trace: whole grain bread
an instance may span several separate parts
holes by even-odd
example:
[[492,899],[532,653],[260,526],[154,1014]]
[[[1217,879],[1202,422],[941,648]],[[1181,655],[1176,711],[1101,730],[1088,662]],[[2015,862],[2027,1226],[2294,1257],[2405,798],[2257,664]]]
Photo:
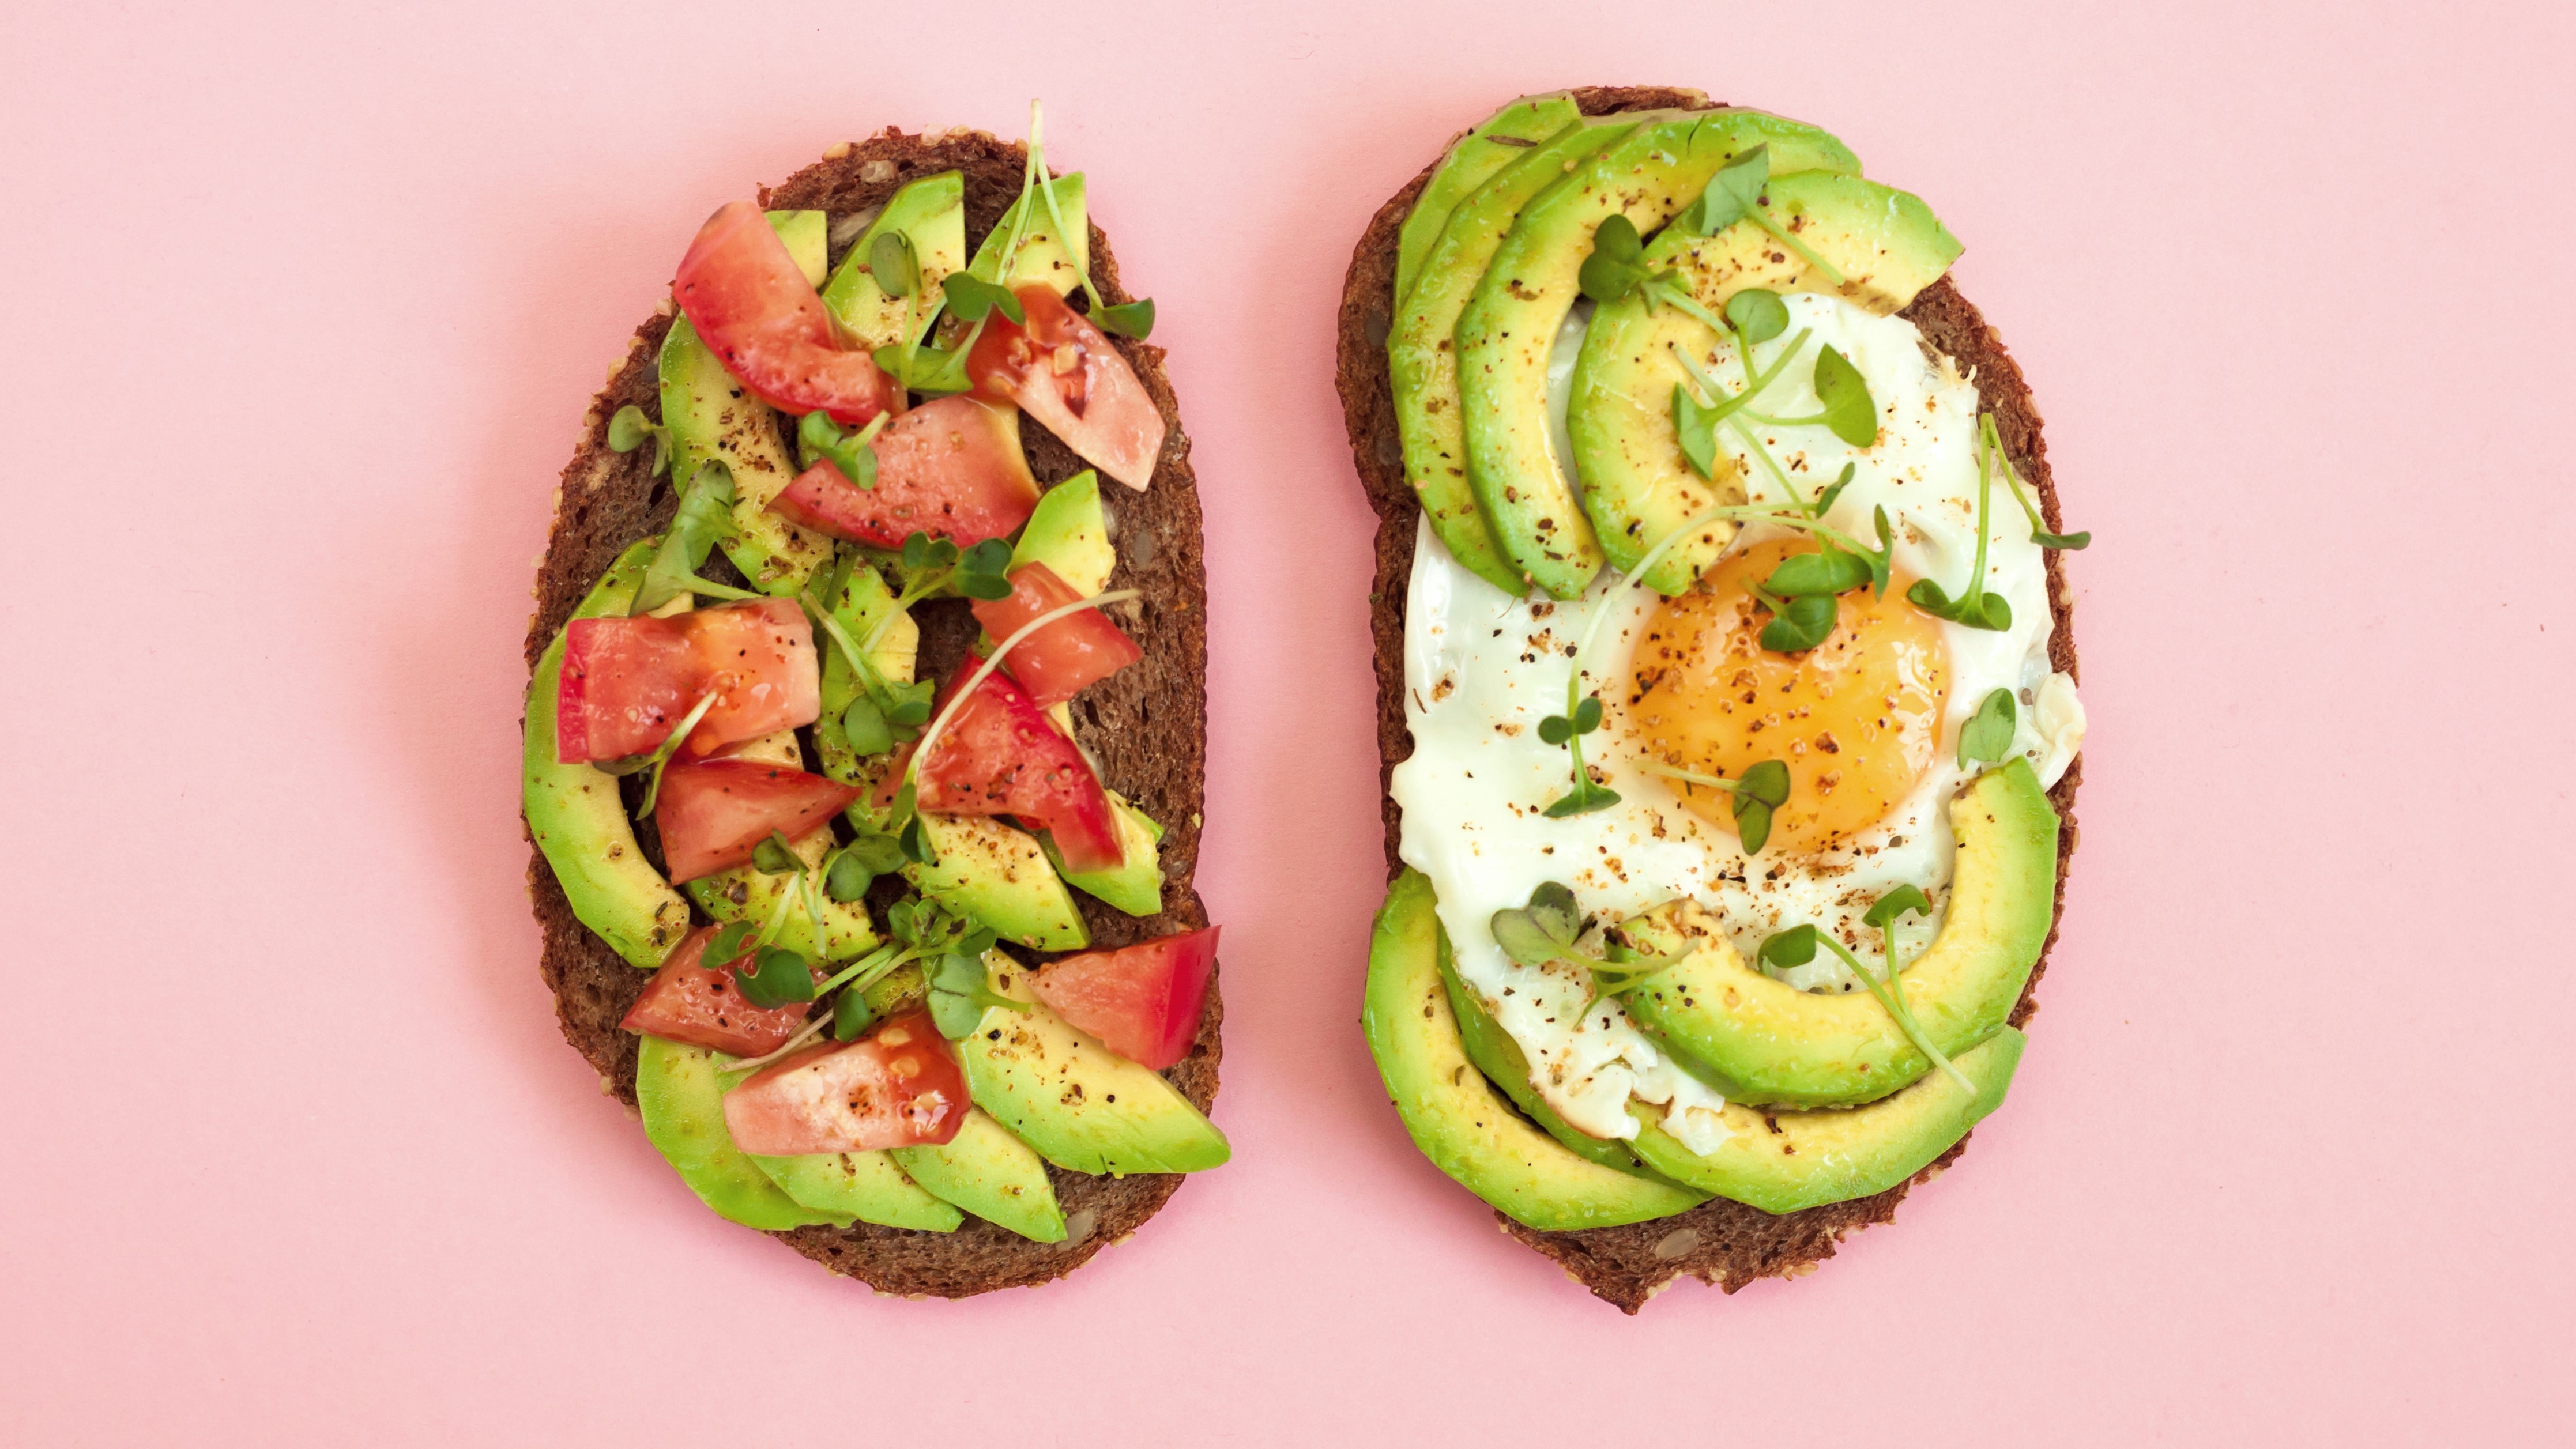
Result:
[[[1205,585],[1196,480],[1161,349],[1122,337],[1116,342],[1165,417],[1167,440],[1147,491],[1102,485],[1117,562],[1110,585],[1143,592],[1113,615],[1144,652],[1141,661],[1087,690],[1072,705],[1076,736],[1099,763],[1105,781],[1166,828],[1159,847],[1165,882],[1161,914],[1137,919],[1075,892],[1095,948],[1111,948],[1208,924],[1193,884],[1204,806]],[[1049,1168],[1070,1232],[1065,1242],[1042,1245],[970,1216],[951,1234],[871,1226],[812,1227],[772,1235],[806,1256],[888,1294],[958,1297],[1056,1279],[1135,1230],[1172,1196],[1179,1175],[1094,1176]],[[650,475],[647,449],[621,455],[606,447],[606,420],[628,403],[658,417],[656,357],[673,315],[669,304],[641,325],[586,416],[581,444],[561,475],[557,513],[537,576],[525,654],[531,667],[614,558],[635,541],[664,527],[677,505],[671,480]],[[976,246],[1019,192],[1026,154],[1021,144],[963,130],[914,136],[893,130],[840,147],[760,196],[765,208],[826,210],[834,222],[836,264],[868,215],[910,179],[955,169],[964,173],[968,247]],[[532,849],[529,890],[543,936],[541,967],[567,1040],[600,1072],[603,1090],[634,1108],[638,1038],[617,1026],[647,979],[577,920],[543,856]],[[945,677],[977,634],[963,601],[938,599],[918,606],[924,672]],[[1213,983],[1193,1051],[1164,1075],[1204,1112],[1217,1092],[1222,1005]],[[1022,437],[1032,471],[1051,485],[1087,466],[1033,420],[1023,419]],[[1090,227],[1093,279],[1112,302],[1128,301],[1107,237]]]
[[[1405,476],[1385,346],[1394,311],[1393,283],[1399,229],[1438,163],[1436,159],[1380,208],[1354,250],[1339,313],[1337,383],[1357,471],[1379,520],[1372,611],[1382,789],[1412,746],[1403,706],[1405,611],[1420,509]],[[1621,1227],[1555,1232],[1532,1230],[1497,1213],[1502,1229],[1554,1260],[1598,1296],[1633,1314],[1648,1298],[1684,1274],[1733,1292],[1761,1277],[1798,1277],[1833,1255],[1839,1238],[1864,1226],[1890,1221],[1907,1190],[1941,1173],[1966,1148],[1964,1138],[1905,1184],[1874,1196],[1778,1215],[1719,1198],[1673,1217]],[[2058,504],[2036,404],[2001,339],[1946,276],[1904,310],[1929,341],[1973,373],[1983,405],[1994,413],[2007,453],[2037,493],[2050,530],[2060,529]],[[1698,91],[1657,87],[1590,87],[1572,92],[1585,115],[1711,105]],[[2045,558],[2055,627],[2051,647],[2053,667],[2074,674],[2077,662],[2060,554]],[[2081,771],[2080,758],[2050,793],[2062,820],[2056,904],[2062,912],[2068,862],[2078,840],[2073,808]],[[2035,992],[2057,936],[2055,923],[2011,1021],[2023,1026],[2035,1011]],[[1389,793],[1383,805],[1384,845],[1390,880],[1399,873],[1399,810]]]

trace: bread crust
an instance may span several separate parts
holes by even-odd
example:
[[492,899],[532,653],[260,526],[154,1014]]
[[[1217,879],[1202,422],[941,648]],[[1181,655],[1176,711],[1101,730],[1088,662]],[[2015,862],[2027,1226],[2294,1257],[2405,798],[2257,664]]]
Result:
[[[1399,228],[1438,164],[1436,159],[1383,205],[1355,247],[1340,307],[1336,380],[1357,472],[1378,517],[1372,608],[1385,851],[1390,881],[1399,873],[1400,812],[1391,795],[1391,770],[1412,751],[1403,705],[1405,613],[1420,507],[1404,476],[1385,343],[1394,313],[1393,282]],[[1596,1295],[1631,1314],[1670,1282],[1688,1274],[1732,1293],[1761,1277],[1798,1277],[1829,1257],[1844,1234],[1889,1220],[1909,1189],[1938,1175],[1965,1150],[1964,1138],[1907,1182],[1874,1196],[1778,1215],[1720,1198],[1672,1217],[1620,1227],[1553,1232],[1533,1230],[1496,1213],[1503,1230],[1552,1259]],[[1999,335],[1945,275],[1903,311],[1933,343],[1973,373],[1983,406],[1993,412],[2007,453],[2035,491],[2050,531],[2062,528],[2037,405]],[[2022,1027],[2036,1011],[2035,993],[2057,939],[2069,864],[2078,836],[2073,806],[2082,771],[2080,756],[2049,794],[2062,820],[2053,926],[2010,1021]],[[1657,87],[1589,87],[1571,92],[1585,115],[1711,104],[1699,92]],[[2060,553],[2047,552],[2046,577],[2054,624],[2050,654],[2055,668],[2074,675],[2078,665]]]
[[[1087,690],[1073,705],[1076,736],[1100,763],[1105,780],[1163,825],[1164,911],[1140,920],[1075,892],[1095,948],[1111,948],[1208,924],[1193,883],[1204,810],[1205,594],[1199,508],[1189,446],[1159,348],[1121,337],[1115,341],[1163,415],[1168,437],[1147,491],[1103,486],[1117,562],[1110,584],[1144,593],[1115,616],[1144,651],[1140,662]],[[1095,1176],[1048,1168],[1072,1232],[1062,1244],[1038,1244],[970,1215],[956,1232],[936,1233],[873,1226],[810,1227],[772,1235],[804,1255],[887,1294],[956,1298],[1059,1278],[1135,1230],[1174,1194],[1180,1175]],[[623,549],[666,525],[677,504],[671,481],[650,476],[647,449],[620,456],[606,447],[606,420],[627,403],[658,417],[656,357],[672,316],[669,305],[642,324],[585,418],[581,443],[562,473],[556,518],[537,575],[525,654],[531,668],[582,599]],[[970,251],[1018,194],[1026,156],[1022,145],[964,129],[918,136],[891,129],[842,147],[760,195],[765,208],[826,210],[836,220],[880,205],[910,179],[953,169],[963,171]],[[578,920],[533,841],[528,885],[543,938],[541,969],[567,1040],[601,1073],[603,1090],[633,1108],[638,1038],[617,1026],[650,975],[629,965]],[[1195,1107],[1207,1111],[1218,1089],[1222,1003],[1214,980],[1192,1053],[1164,1074]],[[961,601],[929,601],[918,607],[925,671],[952,670],[977,632]],[[1051,485],[1087,466],[1034,420],[1022,419],[1022,437],[1032,472]],[[1128,301],[1106,235],[1090,226],[1093,278],[1111,302]]]

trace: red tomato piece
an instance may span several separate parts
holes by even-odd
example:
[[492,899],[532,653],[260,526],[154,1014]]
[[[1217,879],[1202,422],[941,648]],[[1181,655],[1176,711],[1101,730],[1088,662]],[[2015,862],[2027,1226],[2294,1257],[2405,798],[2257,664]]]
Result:
[[752,1075],[723,1098],[724,1113],[733,1141],[742,1151],[765,1156],[866,1151],[952,1141],[960,1130],[969,1102],[961,1069],[925,1010],[893,1017],[868,1036],[849,1043],[826,1042],[799,1051]]
[[1220,927],[1167,936],[1121,949],[1064,956],[1041,966],[1033,981],[1037,998],[1073,1025],[1093,1035],[1122,1057],[1159,1071],[1185,1058],[1195,1040],[1213,970]]
[[739,1057],[759,1056],[778,1049],[802,1027],[808,1015],[808,1003],[794,1003],[767,1009],[752,1006],[742,997],[733,970],[741,961],[708,966],[702,956],[717,927],[708,925],[691,932],[648,983],[620,1025],[624,1029],[718,1050]]
[[[1142,659],[1142,650],[1097,609],[1087,609],[1050,623],[1021,641],[1004,657],[1002,666],[1017,680],[1041,709],[1071,698],[1083,688]],[[1033,562],[1011,572],[1012,593],[1004,599],[972,602],[972,613],[998,646],[1034,619],[1082,598],[1043,562]]]
[[1012,533],[1028,520],[1041,495],[1021,448],[1017,412],[963,394],[932,401],[891,421],[872,443],[879,465],[873,489],[861,490],[828,461],[817,461],[768,505],[792,522],[829,536],[888,549],[899,548],[914,530],[950,538],[961,547]]
[[675,298],[701,338],[734,378],[765,403],[795,415],[821,410],[843,424],[860,424],[901,403],[893,382],[864,351],[848,349],[822,301],[756,204],[736,200],[719,209],[704,225],[681,262],[673,283]]
[[731,744],[812,723],[819,717],[819,666],[808,619],[794,602],[774,599],[727,604],[665,619],[605,617],[575,620],[568,626],[557,704],[557,754],[565,764],[650,754],[709,691],[719,696],[682,746],[682,754],[699,757]]
[[[1008,674],[998,670],[989,674],[937,735],[931,755],[916,774],[919,810],[933,814],[1017,817],[1033,829],[1050,830],[1068,871],[1085,872],[1115,869],[1124,859],[1107,795],[1080,750]],[[914,747],[906,746],[879,786],[880,803],[891,799]],[[976,665],[970,658],[944,686],[932,712],[935,720]]]
[[775,830],[794,840],[812,831],[848,805],[858,795],[858,789],[787,766],[732,759],[718,759],[692,763],[672,762],[662,780],[654,812],[671,881],[684,882],[750,861],[757,845]]
[[968,359],[967,372],[978,391],[1010,399],[1084,459],[1133,489],[1146,489],[1155,469],[1167,431],[1161,411],[1109,337],[1043,284],[1016,289],[1027,323],[1016,326],[998,312],[991,314]]

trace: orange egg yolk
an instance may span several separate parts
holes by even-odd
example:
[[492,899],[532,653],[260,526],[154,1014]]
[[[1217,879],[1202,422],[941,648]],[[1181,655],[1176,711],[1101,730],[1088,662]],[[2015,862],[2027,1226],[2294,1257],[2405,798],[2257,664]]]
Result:
[[[1701,774],[1734,780],[1763,760],[1782,760],[1793,782],[1787,803],[1775,811],[1766,853],[1814,852],[1879,822],[1914,789],[1934,760],[1948,688],[1948,660],[1938,624],[1902,598],[1910,580],[1899,575],[1881,597],[1864,588],[1840,595],[1834,631],[1813,650],[1789,656],[1764,651],[1757,640],[1772,615],[1752,591],[1783,559],[1817,547],[1810,539],[1784,538],[1748,545],[1725,558],[1691,591],[1664,602],[1650,615],[1631,659],[1625,730],[1647,758]],[[1688,808],[1722,828],[1733,831],[1732,797],[1727,791],[1669,780]]]

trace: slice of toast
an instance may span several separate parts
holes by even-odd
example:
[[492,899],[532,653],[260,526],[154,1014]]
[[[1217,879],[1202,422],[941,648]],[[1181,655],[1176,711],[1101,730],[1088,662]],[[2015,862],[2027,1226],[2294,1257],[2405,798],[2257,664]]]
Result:
[[[1339,313],[1337,383],[1357,471],[1379,519],[1372,610],[1382,791],[1412,747],[1403,705],[1405,611],[1420,509],[1405,475],[1385,345],[1393,317],[1398,231],[1439,161],[1437,157],[1380,209],[1354,249]],[[1719,1198],[1677,1216],[1621,1227],[1552,1232],[1532,1230],[1497,1214],[1504,1230],[1554,1260],[1593,1293],[1631,1313],[1673,1280],[1687,1274],[1734,1292],[1761,1276],[1797,1277],[1832,1255],[1842,1234],[1890,1219],[1910,1186],[1932,1179],[1965,1149],[1964,1138],[1911,1180],[1881,1194],[1777,1216]],[[2035,490],[2051,531],[2062,527],[2036,405],[1999,336],[1945,276],[1901,313],[1974,378],[1983,404],[1994,413],[2006,451]],[[1590,115],[1713,104],[1697,91],[1660,87],[1589,87],[1571,92],[1583,113]],[[2052,664],[2071,675],[2077,671],[2070,608],[2058,552],[2048,552],[2046,574],[2053,615]],[[2078,840],[2073,805],[2081,771],[2080,757],[2049,794],[2062,819],[2056,905],[2062,910],[2068,860]],[[1389,879],[1397,875],[1400,813],[1390,793],[1382,806]],[[2048,959],[2045,946],[2010,1022],[2026,1024]]]
[[[1204,808],[1205,596],[1200,516],[1188,446],[1159,348],[1121,337],[1116,342],[1162,412],[1168,435],[1148,490],[1103,489],[1117,561],[1109,586],[1143,591],[1114,617],[1144,651],[1140,662],[1087,689],[1072,705],[1076,736],[1098,762],[1105,782],[1166,828],[1158,849],[1165,879],[1161,914],[1139,919],[1075,892],[1095,949],[1107,949],[1209,924],[1193,885]],[[1068,1224],[1066,1241],[1042,1245],[970,1216],[958,1231],[938,1233],[866,1225],[805,1228],[773,1234],[802,1254],[888,1294],[956,1297],[1045,1282],[1074,1269],[1154,1215],[1181,1183],[1179,1175],[1094,1176],[1048,1169]],[[658,417],[656,360],[673,307],[643,322],[585,418],[582,442],[561,476],[557,514],[537,576],[525,654],[531,667],[589,589],[625,547],[665,526],[677,505],[671,479],[650,475],[650,448],[620,455],[606,446],[607,419],[630,402]],[[765,208],[826,210],[845,239],[860,229],[841,222],[879,207],[908,180],[950,170],[963,171],[970,252],[1019,194],[1026,153],[1022,145],[964,129],[917,136],[890,129],[868,140],[841,146],[760,197]],[[601,1074],[603,1090],[634,1108],[638,1038],[618,1025],[650,975],[628,964],[576,919],[543,856],[532,851],[529,890],[543,934],[542,970],[566,1037]],[[962,600],[917,605],[923,671],[945,678],[978,634]],[[1191,1055],[1163,1074],[1203,1112],[1218,1089],[1220,999],[1214,981]],[[1047,485],[1069,478],[1087,466],[1033,419],[1020,425],[1030,468]],[[1091,226],[1092,277],[1111,302],[1127,301],[1106,236]]]

